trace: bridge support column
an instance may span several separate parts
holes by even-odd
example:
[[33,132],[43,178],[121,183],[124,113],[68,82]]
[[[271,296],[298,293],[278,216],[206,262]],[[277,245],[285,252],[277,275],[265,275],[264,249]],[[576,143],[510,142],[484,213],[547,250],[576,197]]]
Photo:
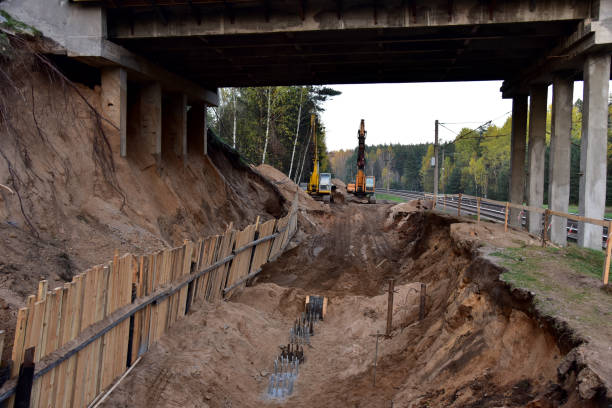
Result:
[[[608,105],[608,101],[610,70],[610,55],[603,55],[599,56],[588,56],[584,65],[584,87],[581,143],[579,213],[585,217],[600,218],[604,217],[606,196]],[[578,242],[580,246],[596,249],[602,249],[602,227],[586,223],[580,223]]]
[[172,149],[177,156],[182,157],[186,156],[187,150],[187,96],[182,93],[178,94],[169,94],[164,98],[163,107],[163,114],[162,126],[163,138],[167,141],[163,143],[165,148]]
[[[528,180],[528,206],[541,208],[543,205],[545,169],[546,137],[547,97],[547,84],[539,84],[531,87],[530,92],[529,131],[528,158],[529,167]],[[541,214],[533,212],[528,212],[528,226],[530,234],[540,235],[542,227],[542,219]]]
[[[570,168],[571,126],[573,99],[573,81],[556,76],[553,81],[552,122],[549,165],[549,208],[552,210],[567,213],[569,204],[570,184]],[[553,243],[563,246],[567,245],[567,219],[557,216],[552,216],[550,230],[550,238]]]
[[116,128],[109,135],[109,139],[113,152],[120,152],[121,157],[127,157],[127,73],[125,69],[117,67],[106,67],[101,69],[101,108],[104,115]]
[[142,139],[146,145],[146,150],[155,157],[157,165],[160,165],[162,137],[162,92],[160,83],[156,82],[149,84],[143,85],[140,96],[140,130]]
[[206,117],[206,106],[204,102],[196,102],[191,105],[189,112],[188,110],[187,123],[188,147],[188,151],[199,152],[204,152],[204,137]]
[[[512,112],[511,156],[511,168],[510,189],[509,194],[510,202],[517,204],[523,204],[525,187],[525,164],[527,113],[527,95],[518,95],[513,97]],[[509,221],[511,225],[520,226],[521,224],[519,217],[521,211],[517,209],[511,209]]]

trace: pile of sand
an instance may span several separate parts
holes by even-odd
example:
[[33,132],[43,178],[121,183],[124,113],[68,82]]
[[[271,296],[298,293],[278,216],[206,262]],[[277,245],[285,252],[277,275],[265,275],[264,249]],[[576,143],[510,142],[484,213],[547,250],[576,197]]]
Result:
[[316,201],[309,196],[307,192],[299,188],[299,186],[292,181],[287,175],[274,167],[263,163],[255,168],[258,172],[271,181],[275,185],[277,186],[281,193],[289,202],[293,201],[296,191],[298,191],[298,199],[300,208],[308,210],[324,210],[329,209],[321,202]]
[[432,205],[431,200],[411,200],[413,201],[404,202],[393,206],[389,210],[385,223],[386,228],[390,227],[396,223],[397,223],[396,227],[401,227],[403,223],[407,222],[408,217],[405,216],[413,213],[431,209]]

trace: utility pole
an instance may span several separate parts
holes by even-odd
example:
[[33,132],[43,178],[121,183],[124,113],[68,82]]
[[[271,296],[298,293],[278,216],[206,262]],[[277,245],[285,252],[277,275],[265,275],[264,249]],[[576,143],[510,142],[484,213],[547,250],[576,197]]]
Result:
[[439,172],[438,157],[438,127],[439,121],[435,119],[435,132],[434,155],[434,190],[433,207],[435,208],[437,200],[438,190],[438,176]]

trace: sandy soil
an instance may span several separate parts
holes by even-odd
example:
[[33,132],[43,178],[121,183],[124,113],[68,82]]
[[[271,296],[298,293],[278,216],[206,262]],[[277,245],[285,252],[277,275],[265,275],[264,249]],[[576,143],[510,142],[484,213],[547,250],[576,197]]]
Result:
[[[344,204],[331,207],[332,213],[304,212],[311,222],[319,226],[312,236],[266,267],[255,286],[248,287],[230,301],[217,305],[204,305],[182,322],[149,353],[104,405],[108,407],[171,407],[180,406],[239,407],[281,406],[378,407],[557,407],[564,401],[569,407],[596,406],[577,401],[571,388],[557,382],[557,370],[567,350],[560,344],[548,323],[533,315],[530,302],[515,296],[497,277],[500,269],[481,258],[474,259],[470,243],[457,244],[459,236],[450,234],[455,218],[414,210],[394,214],[389,205]],[[295,393],[284,402],[272,401],[265,394],[274,357],[286,341],[291,322],[302,309],[306,294],[326,295],[329,299],[328,314],[324,322],[319,323],[297,380]],[[385,293],[390,276],[396,280],[393,333],[389,339],[381,339],[378,352],[377,385],[373,386],[374,334],[385,329],[387,298]],[[426,318],[418,322],[419,287],[421,283],[427,284]],[[390,215],[403,220],[385,227],[385,222]]]
[[[15,195],[0,188],[0,328],[8,331],[3,357],[9,356],[17,309],[23,306],[25,297],[34,292],[40,278],[48,279],[50,289],[70,280],[74,274],[111,259],[115,250],[140,254],[223,231],[228,223],[233,222],[236,228],[244,227],[260,216],[264,219],[281,216],[287,207],[286,202],[278,193],[278,189],[265,178],[243,165],[211,138],[208,157],[203,157],[195,147],[185,161],[171,152],[163,155],[159,169],[155,164],[155,158],[144,149],[143,144],[128,138],[128,158],[118,157],[118,141],[110,125],[103,120],[98,123],[94,109],[100,105],[100,85],[69,85],[56,75],[50,75],[28,56],[13,62],[1,61],[3,72],[13,80],[13,86],[0,87],[0,103],[3,107],[0,131],[0,182],[13,188]],[[140,128],[134,114],[129,122],[130,128]]]

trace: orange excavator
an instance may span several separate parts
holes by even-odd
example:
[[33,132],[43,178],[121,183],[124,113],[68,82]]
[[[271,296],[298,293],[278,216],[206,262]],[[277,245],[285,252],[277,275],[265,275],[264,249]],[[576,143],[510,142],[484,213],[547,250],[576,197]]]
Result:
[[355,182],[347,184],[347,192],[359,197],[367,197],[369,203],[376,203],[375,190],[375,176],[365,176],[365,167],[366,163],[365,156],[365,139],[366,133],[365,128],[364,119],[361,119],[361,123],[358,132],[358,140],[357,173]]

